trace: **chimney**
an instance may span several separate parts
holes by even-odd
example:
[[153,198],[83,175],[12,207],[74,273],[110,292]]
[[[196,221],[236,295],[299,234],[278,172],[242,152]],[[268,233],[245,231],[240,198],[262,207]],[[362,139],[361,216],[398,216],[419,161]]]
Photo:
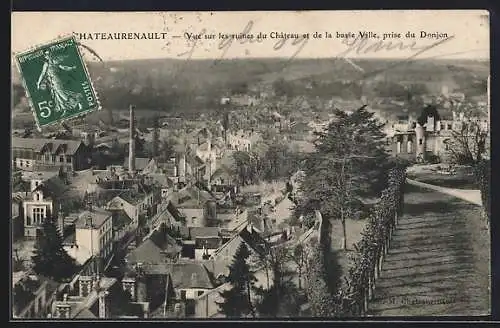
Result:
[[135,172],[135,129],[134,118],[135,120],[134,113],[134,107],[136,106],[130,105],[130,115],[129,120],[130,118],[129,135],[129,173],[132,174]]
[[[55,317],[58,318],[65,319],[69,319],[71,315],[71,305],[67,303],[66,304],[66,300],[63,300],[63,302],[59,303],[56,304],[56,310]],[[66,296],[67,299],[67,294],[65,294]]]
[[64,215],[62,211],[62,205],[60,205],[59,210],[57,222],[58,226],[59,234],[60,232],[61,237],[64,237]]
[[103,291],[98,294],[98,317],[101,319],[107,318],[107,310],[106,297],[108,293],[107,291]]
[[196,273],[192,273],[191,277],[191,281],[192,287],[199,287],[197,286],[198,282],[198,278]]

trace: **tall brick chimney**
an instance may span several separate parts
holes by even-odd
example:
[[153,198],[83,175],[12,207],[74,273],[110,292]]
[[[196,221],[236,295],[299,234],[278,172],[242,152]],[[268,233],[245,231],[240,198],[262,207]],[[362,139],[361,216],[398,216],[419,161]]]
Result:
[[135,171],[135,134],[134,113],[135,105],[130,105],[130,112],[129,139],[129,173],[133,174]]

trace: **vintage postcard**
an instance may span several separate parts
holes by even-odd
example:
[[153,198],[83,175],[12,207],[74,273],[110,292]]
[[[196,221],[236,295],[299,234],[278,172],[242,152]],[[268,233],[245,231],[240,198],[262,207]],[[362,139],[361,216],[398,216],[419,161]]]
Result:
[[296,318],[350,319],[400,317],[476,316],[486,319],[491,312],[490,227],[490,13],[477,10],[401,11],[395,10],[359,11],[237,12],[12,12],[12,67],[11,146],[12,316],[13,320],[146,320]]

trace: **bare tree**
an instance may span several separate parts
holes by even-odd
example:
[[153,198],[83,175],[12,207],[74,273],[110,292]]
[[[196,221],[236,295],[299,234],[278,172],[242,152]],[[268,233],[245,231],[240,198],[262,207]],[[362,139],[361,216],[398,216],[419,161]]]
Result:
[[459,164],[474,164],[479,163],[487,152],[487,146],[488,132],[478,119],[470,119],[470,120],[462,122],[461,126],[459,130],[452,131],[452,138],[447,141],[448,151],[453,162]]

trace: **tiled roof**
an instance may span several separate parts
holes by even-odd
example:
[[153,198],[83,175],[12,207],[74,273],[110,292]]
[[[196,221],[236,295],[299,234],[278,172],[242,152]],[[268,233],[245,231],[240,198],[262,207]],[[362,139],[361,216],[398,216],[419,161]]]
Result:
[[[140,171],[145,169],[148,165],[151,160],[148,158],[135,157],[135,169]],[[126,169],[128,169],[128,157],[126,157],[124,161],[123,166]]]
[[169,202],[167,206],[167,209],[169,213],[173,216],[176,221],[181,221],[186,218],[185,217],[177,208],[176,206],[171,203],[173,202]]
[[212,180],[221,177],[225,179],[231,179],[232,177],[232,173],[230,168],[223,164],[221,164],[219,168],[216,169],[211,178]]
[[54,153],[60,146],[66,147],[66,154],[75,154],[78,149],[82,143],[81,141],[69,140],[53,139],[31,138],[25,138],[13,137],[11,147],[14,148],[18,148],[31,149],[39,153],[45,146],[49,146]]
[[239,234],[241,237],[247,244],[250,247],[255,251],[261,256],[265,256],[265,254],[267,254],[268,249],[268,245],[264,238],[258,233],[254,230],[252,228],[252,232],[249,232],[246,228],[241,230]]
[[189,289],[193,288],[208,289],[214,288],[214,285],[207,270],[203,264],[190,262],[188,263],[165,263],[153,265],[144,265],[144,270],[147,274],[154,275],[163,275],[170,274],[174,289]]
[[222,228],[216,227],[179,227],[179,231],[181,235],[185,238],[189,238],[189,235],[191,240],[194,240],[199,237],[218,237],[220,233],[221,229]]
[[126,261],[129,263],[139,263],[156,264],[165,262],[166,258],[165,254],[162,253],[162,251],[152,240],[148,239],[142,243],[136,248],[126,255]]
[[131,263],[146,263],[153,264],[164,263],[169,256],[178,254],[182,250],[182,246],[178,245],[175,239],[161,231],[155,231],[149,238],[132,251],[126,256],[127,261]]
[[209,192],[200,188],[196,186],[187,186],[173,194],[171,199],[174,205],[180,208],[182,207],[187,208],[193,207],[194,208],[198,208],[208,201],[213,201],[216,199]]
[[154,183],[156,183],[162,187],[173,187],[174,184],[172,180],[168,178],[168,172],[167,174],[159,173],[153,173],[148,175]]
[[118,231],[127,226],[134,221],[129,217],[125,211],[120,209],[112,212],[113,228]]
[[75,227],[78,228],[86,228],[87,220],[87,218],[91,217],[92,218],[91,222],[94,229],[101,227],[107,220],[111,217],[112,213],[102,209],[98,208],[95,208],[91,210],[93,211],[86,211],[81,214],[80,215],[78,219],[75,223]]
[[75,318],[82,319],[93,319],[98,318],[88,309],[82,309],[75,317]]

